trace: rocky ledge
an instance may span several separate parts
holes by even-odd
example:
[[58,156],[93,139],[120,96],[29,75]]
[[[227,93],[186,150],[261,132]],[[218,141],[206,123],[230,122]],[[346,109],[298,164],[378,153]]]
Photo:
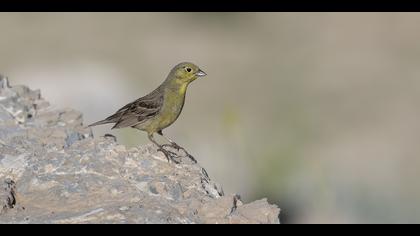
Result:
[[279,223],[278,215],[280,210],[277,206],[268,204],[266,198],[246,204],[242,203],[239,196],[234,194],[225,195],[219,185],[210,179],[204,168],[179,153],[180,164],[168,163],[164,155],[152,145],[128,149],[124,146],[118,144],[112,136],[94,138],[91,129],[83,126],[81,113],[71,109],[55,109],[41,97],[39,90],[34,91],[25,86],[9,86],[8,79],[0,75],[0,223]]

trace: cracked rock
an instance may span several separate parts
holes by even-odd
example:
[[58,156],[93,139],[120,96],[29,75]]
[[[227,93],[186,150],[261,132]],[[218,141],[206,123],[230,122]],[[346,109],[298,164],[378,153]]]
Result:
[[16,189],[15,183],[14,181],[10,179],[6,179],[3,184],[4,185],[2,189],[2,191],[0,191],[0,198],[2,201],[1,205],[0,214],[4,213],[9,209],[11,209],[15,207],[16,203],[16,192],[15,187]]
[[118,144],[116,139],[110,136],[93,138],[91,129],[83,126],[82,114],[72,109],[53,109],[41,96],[40,91],[34,91],[25,86],[10,86],[5,76],[0,77],[0,223],[278,223],[279,207],[268,204],[265,199],[245,204],[235,195],[224,195],[222,188],[211,179],[203,167],[193,162],[181,152],[178,153],[181,164],[168,163],[164,155],[152,145],[145,145],[138,148],[128,148]]

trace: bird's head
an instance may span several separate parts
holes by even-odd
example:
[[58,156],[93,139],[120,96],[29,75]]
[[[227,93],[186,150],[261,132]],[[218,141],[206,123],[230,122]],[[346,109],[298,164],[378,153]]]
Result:
[[194,64],[189,62],[184,62],[175,66],[172,70],[170,74],[170,78],[171,77],[179,84],[187,84],[193,81],[199,77],[202,77],[207,75],[207,74]]

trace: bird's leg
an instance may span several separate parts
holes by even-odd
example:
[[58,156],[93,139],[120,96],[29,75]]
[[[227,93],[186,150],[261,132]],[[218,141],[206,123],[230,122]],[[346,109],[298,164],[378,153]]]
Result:
[[163,145],[161,145],[154,140],[153,135],[154,134],[149,134],[151,135],[148,135],[149,140],[155,144],[157,147],[158,145],[158,151],[160,151],[164,154],[168,161],[168,162],[172,161],[177,164],[181,163],[180,162],[176,160],[175,160],[174,156],[176,156],[176,154],[167,150],[163,148]]
[[167,146],[172,147],[178,150],[178,151],[181,150],[195,163],[197,163],[197,160],[191,155],[182,147],[180,146],[176,143],[167,137],[163,135],[163,133],[161,129],[159,132],[156,132],[160,135],[167,140],[170,144],[163,144],[162,147],[163,147]]
[[163,134],[162,130],[159,131],[157,133],[160,135],[170,143],[171,144],[165,144],[161,145],[164,147],[167,146],[172,147],[178,150],[179,151],[180,149],[184,151],[185,152],[187,151],[182,147],[180,146],[176,143],[164,135]]

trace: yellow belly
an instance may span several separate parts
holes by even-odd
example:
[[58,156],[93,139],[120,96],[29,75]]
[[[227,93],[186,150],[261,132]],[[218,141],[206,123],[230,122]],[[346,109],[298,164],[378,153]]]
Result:
[[171,125],[179,116],[182,110],[184,104],[185,98],[185,89],[183,89],[183,94],[179,94],[180,91],[170,91],[165,93],[164,102],[159,114],[152,118],[136,126],[137,129],[143,130],[151,134],[163,129]]

